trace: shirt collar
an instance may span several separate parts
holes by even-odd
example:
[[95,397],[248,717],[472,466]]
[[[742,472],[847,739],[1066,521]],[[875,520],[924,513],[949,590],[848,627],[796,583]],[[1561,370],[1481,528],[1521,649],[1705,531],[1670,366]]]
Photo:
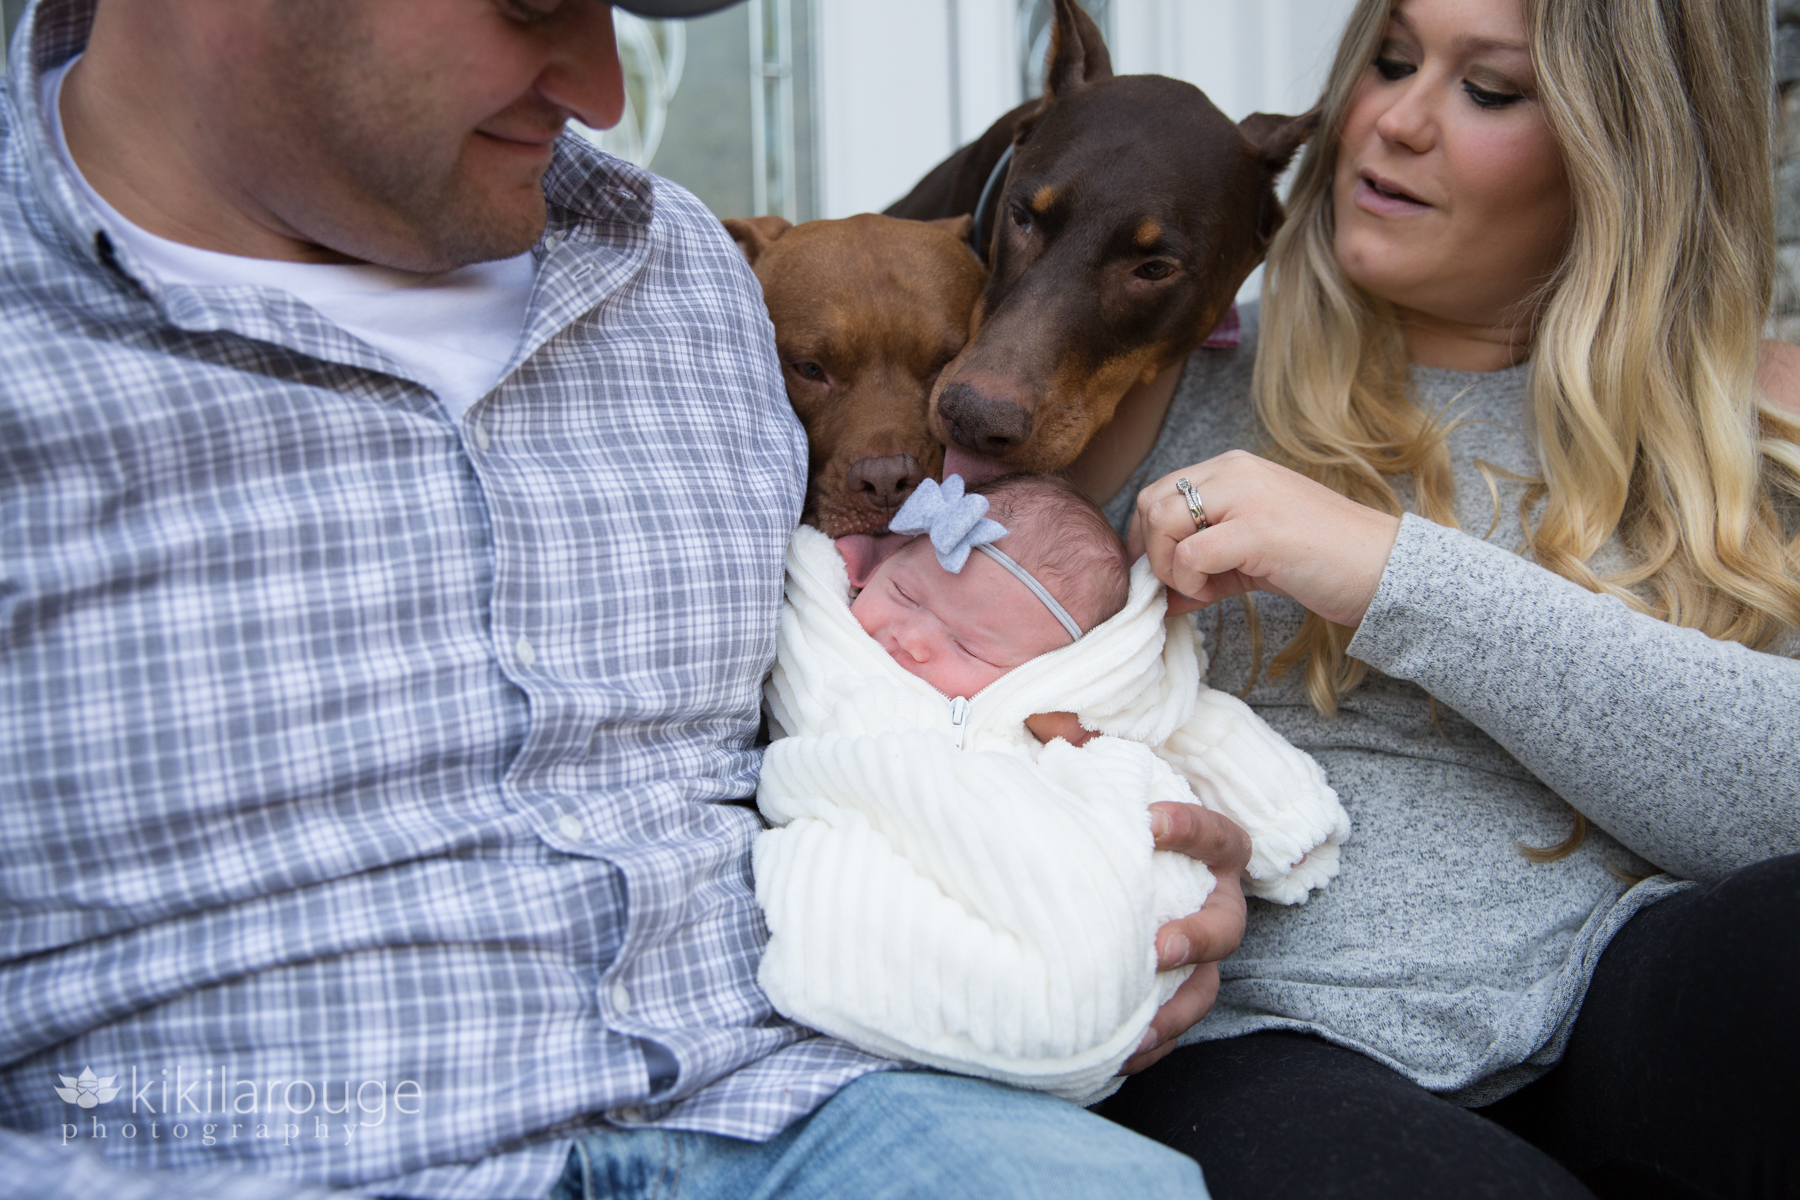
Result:
[[91,28],[97,0],[42,0],[27,7],[15,30],[10,49],[6,83],[12,108],[18,119],[12,140],[22,156],[27,175],[59,239],[76,255],[102,266],[108,265],[110,240],[104,237],[102,222],[80,194],[77,182],[68,176],[55,149],[53,134],[39,100],[43,73],[69,60],[84,48]]

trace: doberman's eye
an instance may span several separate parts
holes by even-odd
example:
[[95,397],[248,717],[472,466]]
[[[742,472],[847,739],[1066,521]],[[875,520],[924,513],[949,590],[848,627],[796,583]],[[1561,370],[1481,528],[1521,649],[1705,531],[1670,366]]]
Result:
[[804,378],[810,381],[821,382],[826,379],[826,372],[818,362],[807,360],[791,363],[793,369]]
[[1166,278],[1173,274],[1175,269],[1173,264],[1165,260],[1150,260],[1140,265],[1134,273],[1137,277],[1151,281],[1158,281]]
[[1010,205],[1010,216],[1013,224],[1022,231],[1027,232],[1031,230],[1033,222],[1032,215],[1023,205],[1015,204]]

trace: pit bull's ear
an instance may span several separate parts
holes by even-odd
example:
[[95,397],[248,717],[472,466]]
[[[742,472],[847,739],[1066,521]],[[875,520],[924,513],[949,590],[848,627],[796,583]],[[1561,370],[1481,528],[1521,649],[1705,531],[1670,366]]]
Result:
[[962,241],[968,242],[972,235],[974,226],[974,219],[972,213],[963,215],[932,220],[930,224],[949,232]]
[[721,222],[737,244],[748,262],[753,265],[768,246],[792,227],[790,222],[779,216],[768,215],[752,218],[725,218]]
[[1057,97],[1069,94],[1083,86],[1113,77],[1113,72],[1109,53],[1096,22],[1073,0],[1055,0],[1055,16],[1046,63],[1044,98],[1046,106]]
[[1281,175],[1299,149],[1313,134],[1320,120],[1320,110],[1316,108],[1304,114],[1292,117],[1277,114],[1253,113],[1238,124],[1239,131],[1257,148],[1266,169],[1271,177]]

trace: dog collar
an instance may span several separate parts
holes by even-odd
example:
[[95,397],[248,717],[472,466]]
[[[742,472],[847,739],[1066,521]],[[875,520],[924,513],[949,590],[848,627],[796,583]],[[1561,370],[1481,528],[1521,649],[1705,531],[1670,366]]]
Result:
[[991,258],[987,241],[987,212],[990,200],[1007,171],[1015,148],[1010,142],[984,184],[974,215],[973,237],[977,256],[986,264]]

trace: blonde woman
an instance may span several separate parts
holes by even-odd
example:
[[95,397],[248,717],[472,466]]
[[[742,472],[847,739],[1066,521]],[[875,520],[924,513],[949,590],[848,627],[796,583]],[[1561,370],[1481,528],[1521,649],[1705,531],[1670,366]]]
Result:
[[1216,1196],[1750,1195],[1800,1186],[1796,1107],[1800,865],[1800,412],[1792,349],[1758,342],[1771,296],[1773,248],[1766,9],[1752,0],[1363,0],[1350,21],[1242,349],[1197,352],[1180,377],[1130,396],[1110,440],[1073,470],[1196,608],[1256,589],[1255,610],[1233,600],[1200,617],[1218,636],[1212,683],[1246,692],[1277,729],[1321,760],[1356,822],[1338,881],[1303,907],[1254,906],[1214,1008],[1175,1051],[1126,1086],[1107,1115],[1196,1155]]

